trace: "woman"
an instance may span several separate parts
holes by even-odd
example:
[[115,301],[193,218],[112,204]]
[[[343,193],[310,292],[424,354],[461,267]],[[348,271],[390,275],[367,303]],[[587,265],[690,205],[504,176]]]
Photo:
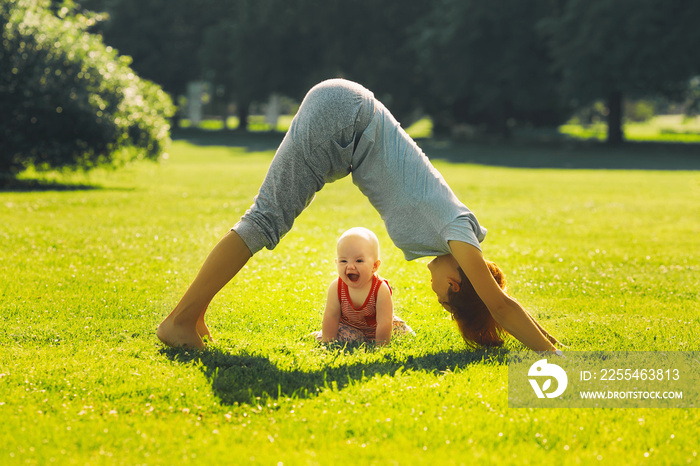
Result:
[[237,274],[250,257],[263,248],[273,249],[292,226],[295,219],[324,185],[352,173],[353,181],[382,216],[392,241],[403,251],[407,260],[428,256],[438,256],[429,265],[433,289],[440,303],[456,318],[466,342],[473,345],[500,345],[504,331],[510,333],[532,350],[554,352],[556,341],[514,300],[507,295],[482,255],[480,245],[486,233],[472,212],[458,200],[441,175],[385,107],[364,87],[346,80],[334,79],[320,83],[309,91],[278,150],[253,205],[233,228],[215,247],[205,261],[199,273],[179,303],[158,327],[157,336],[167,345],[203,348],[203,336],[211,336],[204,319],[207,306],[218,291]]

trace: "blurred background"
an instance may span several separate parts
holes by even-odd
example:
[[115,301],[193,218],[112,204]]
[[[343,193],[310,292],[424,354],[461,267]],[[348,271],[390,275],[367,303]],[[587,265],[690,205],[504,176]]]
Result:
[[[145,148],[147,156],[160,153],[165,125],[158,118],[165,118],[173,131],[188,127],[215,130],[284,130],[307,90],[321,80],[336,77],[351,79],[371,89],[406,127],[419,123],[425,136],[509,138],[519,132],[601,139],[616,145],[629,138],[635,123],[645,122],[648,139],[700,142],[700,75],[700,2],[693,0],[436,0],[428,2],[413,0],[89,0],[67,1],[35,0],[0,0],[0,24],[4,28],[0,72],[0,126],[5,162],[0,164],[0,172],[18,171],[30,153],[33,163],[54,165],[52,152],[60,151],[60,142],[81,141],[66,150],[62,160],[73,163],[81,157],[97,164],[122,145]],[[96,129],[97,135],[76,134],[75,121],[87,128],[110,119],[116,128]],[[36,148],[37,141],[49,134],[54,142]]]

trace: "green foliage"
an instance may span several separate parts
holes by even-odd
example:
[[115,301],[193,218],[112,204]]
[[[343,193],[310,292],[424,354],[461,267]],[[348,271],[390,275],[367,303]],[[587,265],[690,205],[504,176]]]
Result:
[[158,83],[172,96],[184,95],[188,82],[202,79],[202,71],[198,56],[201,51],[204,31],[210,26],[225,18],[229,2],[218,0],[85,0],[79,2],[82,7],[106,13],[107,18],[95,27],[103,36],[106,43],[133,58],[131,66],[140,76]]
[[622,112],[612,111],[621,107],[621,99],[626,96],[633,98],[663,95],[676,99],[682,98],[691,78],[700,73],[700,64],[695,56],[700,44],[700,30],[695,19],[700,15],[700,2],[680,0],[668,1],[652,0],[567,0],[552,15],[541,22],[540,26],[550,39],[549,45],[555,66],[561,76],[558,88],[562,95],[576,107],[581,108],[596,100],[606,99],[610,114],[608,120],[608,141],[620,142],[622,135],[621,127],[623,119]]
[[157,85],[139,78],[129,66],[129,59],[118,55],[117,51],[103,44],[100,37],[86,32],[100,17],[72,13],[68,5],[58,9],[57,16],[49,9],[50,2],[45,0],[0,0],[0,26],[2,34],[0,55],[0,173],[15,173],[30,165],[40,168],[70,167],[88,169],[99,165],[119,163],[134,157],[158,158],[169,140],[167,119],[173,111],[171,100]]
[[[204,78],[214,85],[220,98],[226,102],[235,101],[239,112],[238,116],[243,129],[247,129],[249,108],[252,102],[265,102],[271,93],[282,93],[300,99],[314,83],[310,81],[314,69],[320,65],[314,63],[318,56],[318,44],[311,35],[311,29],[300,27],[295,18],[303,19],[297,4],[278,0],[270,0],[263,2],[240,1],[230,2],[227,11],[227,15],[214,24],[204,29],[203,46],[201,50],[201,64]],[[306,70],[306,73],[290,72],[292,70]]]
[[[235,101],[244,127],[250,104],[265,102],[272,92],[300,100],[310,87],[325,78],[344,77],[368,86],[405,126],[424,115],[431,116],[437,133],[463,128],[465,123],[475,129],[508,135],[513,127],[558,126],[574,111],[604,99],[614,126],[623,124],[622,98],[649,99],[660,94],[682,99],[689,79],[700,73],[695,51],[700,47],[700,30],[695,23],[700,3],[687,0],[662,1],[658,0],[537,0],[531,3],[517,0],[454,0],[383,2],[372,0],[300,0],[296,1],[206,0],[195,2],[183,0],[82,0],[83,6],[107,11],[111,17],[101,25],[107,42],[134,57],[134,69],[176,95],[183,95],[187,81],[211,81],[223,107]],[[689,95],[689,110],[697,100]]]
[[550,35],[550,46],[556,66],[562,73],[562,89],[567,97],[577,99],[581,105],[600,98],[607,98],[611,92],[620,91],[632,96],[647,93],[663,93],[678,97],[687,86],[688,80],[695,74],[700,72],[700,66],[693,55],[700,45],[700,34],[695,19],[700,12],[700,4],[692,1],[626,0],[567,0],[561,9],[557,11],[540,26]]
[[[360,82],[374,92],[377,96],[406,127],[427,110],[430,97],[426,83],[428,79],[442,73],[443,69],[424,68],[417,58],[419,51],[414,40],[417,24],[435,5],[420,1],[403,1],[399,2],[368,0],[357,0],[350,3],[344,0],[330,0],[323,2],[323,11],[313,13],[319,2],[307,0],[308,7],[305,21],[324,45],[319,55],[322,59],[323,66],[320,71],[325,77],[341,76]],[[349,19],[338,24],[338,18],[345,18]]]
[[627,101],[625,104],[625,116],[627,120],[635,122],[643,122],[652,118],[655,113],[653,103],[647,100],[637,100],[635,101]]
[[686,101],[686,114],[689,116],[696,116],[700,114],[700,76],[696,76],[690,80],[689,87],[687,92]]
[[525,2],[517,0],[480,1],[442,0],[433,4],[433,8],[415,28],[417,55],[422,68],[432,73],[427,81],[432,97],[428,108],[439,129],[458,123],[467,123],[483,127],[489,131],[507,134],[510,127],[517,123],[541,126],[551,126],[565,121],[568,111],[555,91],[558,76],[552,72],[552,62],[544,38],[537,29],[536,24],[550,14],[555,2],[548,0]]

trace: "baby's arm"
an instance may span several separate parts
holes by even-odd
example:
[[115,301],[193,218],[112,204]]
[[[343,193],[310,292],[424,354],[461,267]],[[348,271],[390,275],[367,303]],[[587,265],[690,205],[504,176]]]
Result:
[[338,297],[338,278],[331,283],[328,291],[322,326],[322,332],[323,342],[329,342],[333,341],[337,338],[340,316],[340,303]]
[[377,322],[376,337],[376,344],[388,344],[391,339],[393,328],[393,304],[391,292],[387,284],[383,282],[378,290],[376,308],[376,318]]

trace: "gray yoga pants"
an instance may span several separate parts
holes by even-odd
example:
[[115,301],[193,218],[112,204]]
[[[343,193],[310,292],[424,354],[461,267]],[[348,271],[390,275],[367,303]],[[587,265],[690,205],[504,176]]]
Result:
[[239,235],[253,255],[264,247],[272,250],[291,228],[296,217],[310,204],[316,193],[327,183],[332,182],[348,175],[352,169],[354,149],[373,116],[376,108],[374,95],[363,87],[350,81],[334,79],[320,83],[310,90],[304,99],[268,170],[266,177],[252,206],[232,229]]

